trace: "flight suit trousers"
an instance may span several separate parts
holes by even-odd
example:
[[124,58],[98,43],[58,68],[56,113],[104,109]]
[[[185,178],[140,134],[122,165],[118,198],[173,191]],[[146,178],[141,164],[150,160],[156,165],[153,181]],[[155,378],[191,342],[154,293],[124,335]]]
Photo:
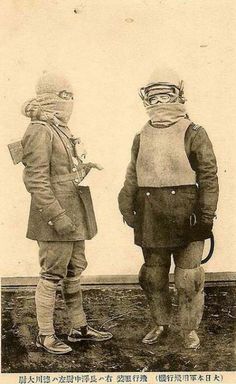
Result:
[[190,331],[198,328],[202,318],[204,306],[204,271],[201,266],[201,262],[204,246],[204,241],[190,242],[186,247],[171,248],[158,248],[154,249],[148,248],[142,248],[145,262],[141,268],[139,275],[140,286],[143,288],[148,300],[153,320],[158,325],[168,325],[171,321],[171,300],[169,290],[169,272],[171,264],[171,255],[173,254],[175,265],[174,278],[179,300],[179,318],[180,326],[182,330]]
[[53,321],[57,286],[61,280],[62,294],[66,304],[72,328],[79,328],[87,324],[86,317],[83,309],[82,298],[82,293],[80,283],[80,276],[87,266],[87,262],[85,256],[85,243],[82,239],[81,241],[42,242],[38,242],[39,246],[39,260],[41,268],[39,283],[37,285],[35,298],[37,319],[39,328],[39,334],[46,335],[50,335],[55,333]]

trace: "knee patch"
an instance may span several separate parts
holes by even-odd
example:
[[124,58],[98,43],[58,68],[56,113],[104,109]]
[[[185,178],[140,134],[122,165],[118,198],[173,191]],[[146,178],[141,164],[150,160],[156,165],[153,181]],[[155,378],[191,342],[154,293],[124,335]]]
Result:
[[169,282],[168,276],[169,268],[161,266],[155,267],[148,266],[144,263],[139,273],[139,281],[142,288],[147,292],[153,293],[153,292],[164,289]]
[[41,278],[40,278],[38,282],[38,284],[36,289],[36,293],[40,292],[44,292],[44,293],[49,295],[55,292],[56,292],[57,286],[59,282],[58,280],[52,280]]
[[69,294],[74,294],[81,290],[80,283],[80,278],[78,277],[74,278],[76,277],[69,278],[71,277],[66,277],[68,278],[63,279],[62,284],[62,286],[64,293]]
[[79,260],[78,262],[69,263],[68,269],[67,272],[67,279],[75,279],[75,280],[79,279],[84,270],[87,268],[88,264],[87,260],[84,258],[83,260]]
[[80,265],[78,269],[79,269],[80,273],[80,274],[87,268],[88,264],[87,260],[85,259],[81,262],[80,260]]
[[177,267],[175,269],[175,283],[176,289],[180,291],[184,291],[187,295],[191,296],[199,292],[203,289],[204,286],[205,276],[204,270],[201,266],[196,268],[190,269],[184,269]]

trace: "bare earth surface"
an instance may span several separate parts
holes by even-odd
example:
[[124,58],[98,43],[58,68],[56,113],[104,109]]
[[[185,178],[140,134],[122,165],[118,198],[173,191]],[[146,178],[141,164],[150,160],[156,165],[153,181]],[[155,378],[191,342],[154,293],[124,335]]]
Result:
[[[176,315],[177,305],[176,292],[172,289],[173,318],[170,334],[158,344],[148,346],[141,343],[142,337],[150,330],[152,325],[146,300],[141,289],[137,287],[125,287],[106,286],[105,287],[84,288],[84,305],[90,325],[97,328],[112,331],[114,339],[102,343],[90,342],[72,343],[73,352],[67,355],[55,356],[41,350],[35,346],[37,330],[33,289],[8,291],[2,291],[2,372],[8,373],[25,372],[98,372],[183,371],[228,371],[235,370],[235,348],[236,288],[232,286],[224,287],[209,287],[205,289],[206,299],[204,316],[199,332],[201,343],[200,349],[192,351],[187,351],[182,347]],[[70,326],[63,300],[58,291],[55,320],[57,335],[66,341],[66,336]]]

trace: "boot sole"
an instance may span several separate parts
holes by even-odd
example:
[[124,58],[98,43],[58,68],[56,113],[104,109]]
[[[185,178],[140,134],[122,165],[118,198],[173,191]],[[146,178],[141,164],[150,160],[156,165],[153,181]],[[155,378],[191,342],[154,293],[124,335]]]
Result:
[[142,343],[145,344],[150,345],[158,343],[159,340],[151,341],[152,342],[148,341],[143,341],[142,339]]
[[73,343],[77,342],[86,341],[92,341],[101,342],[110,340],[112,337],[113,336],[106,338],[102,339],[90,338],[82,338],[78,339],[72,338],[69,336],[68,337],[68,341]]
[[166,335],[162,335],[158,337],[159,338],[153,341],[148,341],[142,340],[142,343],[145,344],[151,345],[154,344],[159,343],[157,342],[162,341],[168,336]]
[[158,341],[163,341],[163,339],[164,339],[168,336],[168,332],[166,331],[164,331],[164,332],[160,334],[157,338],[158,339],[152,340],[154,341],[150,341],[143,339],[142,342],[143,344],[147,344],[150,345],[160,342]]
[[40,345],[37,341],[36,344],[36,346],[39,348],[43,349],[52,354],[57,354],[57,355],[70,353],[72,350],[73,349],[71,349],[67,351],[61,352],[57,351],[53,351],[49,349],[41,344]]
[[184,345],[185,350],[186,349],[188,349],[191,350],[189,349],[195,350],[200,348],[200,342],[198,345],[194,346],[188,346]]

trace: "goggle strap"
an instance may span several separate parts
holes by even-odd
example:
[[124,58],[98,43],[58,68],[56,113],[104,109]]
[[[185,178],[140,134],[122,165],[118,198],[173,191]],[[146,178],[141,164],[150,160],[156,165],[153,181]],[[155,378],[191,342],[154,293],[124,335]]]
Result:
[[139,95],[141,98],[143,100],[147,98],[149,90],[150,90],[156,87],[159,88],[162,86],[169,88],[171,88],[175,90],[178,90],[180,96],[182,96],[183,95],[184,83],[181,79],[180,84],[180,86],[179,87],[175,85],[166,82],[152,83],[150,84],[145,87],[141,87],[139,91]]

